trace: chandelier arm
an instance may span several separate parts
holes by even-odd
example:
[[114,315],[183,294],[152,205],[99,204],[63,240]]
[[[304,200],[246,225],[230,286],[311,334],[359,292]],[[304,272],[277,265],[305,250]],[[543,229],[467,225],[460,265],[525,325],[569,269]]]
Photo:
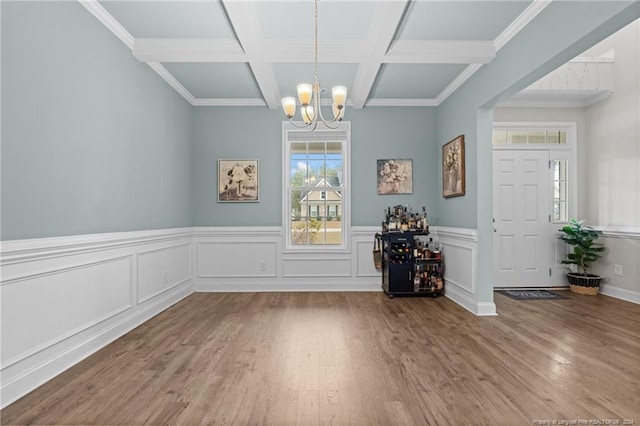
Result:
[[342,122],[338,122],[334,125],[336,126],[329,125],[335,121],[336,120],[331,120],[333,121],[323,121],[323,124],[329,129],[334,130],[340,127],[341,123]]
[[304,128],[309,129],[311,125],[311,123],[309,124],[301,124],[303,125],[298,124],[297,125],[295,121],[293,121],[293,117],[289,118],[289,121],[294,127],[299,128]]
[[334,118],[330,120],[328,120],[323,117],[322,111],[319,107],[318,109],[318,115],[321,121],[326,124],[328,123],[332,123],[338,121],[339,116]]

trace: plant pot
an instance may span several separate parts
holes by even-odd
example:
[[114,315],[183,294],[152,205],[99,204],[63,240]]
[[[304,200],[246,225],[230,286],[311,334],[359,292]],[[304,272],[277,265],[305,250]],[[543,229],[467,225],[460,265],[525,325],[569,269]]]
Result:
[[575,293],[586,295],[597,295],[602,277],[596,275],[590,274],[584,275],[576,273],[568,273],[567,277],[570,284],[570,290]]

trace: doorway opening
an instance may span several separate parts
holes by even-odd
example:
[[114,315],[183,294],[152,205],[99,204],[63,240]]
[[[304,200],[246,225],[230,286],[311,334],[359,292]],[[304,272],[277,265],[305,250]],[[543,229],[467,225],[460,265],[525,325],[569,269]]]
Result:
[[557,237],[558,231],[577,211],[576,123],[540,122],[495,122],[493,128],[492,142],[493,146],[493,263],[494,288],[547,288],[564,286],[565,266],[560,263],[567,253],[565,246]]

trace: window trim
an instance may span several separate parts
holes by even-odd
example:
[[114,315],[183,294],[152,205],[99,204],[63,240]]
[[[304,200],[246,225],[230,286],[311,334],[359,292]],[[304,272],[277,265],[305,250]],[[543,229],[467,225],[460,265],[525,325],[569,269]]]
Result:
[[[351,198],[350,194],[351,144],[351,129],[350,122],[342,121],[338,129],[330,129],[319,122],[315,131],[311,132],[307,130],[294,127],[290,122],[282,121],[282,158],[283,162],[282,193],[282,216],[284,235],[283,253],[351,253]],[[343,241],[342,245],[291,245],[291,208],[289,191],[290,187],[290,150],[292,142],[300,142],[300,140],[289,140],[289,132],[308,132],[308,142],[318,141],[323,143],[328,140],[322,136],[330,132],[334,134],[338,132],[344,133],[344,139],[332,139],[343,143],[342,207],[341,212],[341,217]]]

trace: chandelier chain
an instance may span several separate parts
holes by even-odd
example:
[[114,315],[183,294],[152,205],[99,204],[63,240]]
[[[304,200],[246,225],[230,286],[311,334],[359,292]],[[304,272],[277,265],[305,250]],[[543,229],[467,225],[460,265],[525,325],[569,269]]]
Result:
[[318,0],[315,0],[314,4],[315,8],[314,18],[315,28],[315,34],[314,41],[315,39],[314,50],[314,76],[315,82],[319,82],[318,73]]

